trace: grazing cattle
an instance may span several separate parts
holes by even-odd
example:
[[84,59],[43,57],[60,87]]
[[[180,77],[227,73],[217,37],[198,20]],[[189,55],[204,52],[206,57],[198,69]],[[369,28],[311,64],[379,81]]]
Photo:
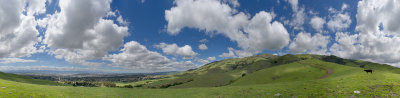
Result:
[[368,69],[364,70],[367,74],[370,73],[371,73],[372,75],[373,71],[372,69]]

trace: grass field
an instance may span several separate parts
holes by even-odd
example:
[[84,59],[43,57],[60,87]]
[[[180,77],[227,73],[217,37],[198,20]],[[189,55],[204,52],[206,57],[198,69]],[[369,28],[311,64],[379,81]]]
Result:
[[[313,57],[302,60],[275,66],[270,66],[236,78],[233,74],[235,70],[231,72],[225,72],[222,68],[214,73],[230,73],[234,79],[224,86],[212,87],[201,87],[208,83],[214,83],[219,80],[207,82],[196,81],[194,80],[177,85],[162,89],[140,88],[117,88],[95,87],[80,87],[43,85],[17,82],[10,80],[0,79],[0,96],[5,98],[14,97],[68,97],[72,98],[79,97],[112,97],[110,98],[119,97],[123,98],[140,97],[150,97],[157,98],[161,97],[172,98],[183,97],[181,98],[194,97],[202,98],[207,97],[222,97],[226,98],[239,97],[274,97],[278,95],[281,97],[290,97],[295,96],[300,98],[307,97],[378,97],[400,97],[400,74],[397,73],[399,69],[387,65],[383,65],[359,61],[354,61],[344,60],[345,64],[340,64],[326,61]],[[171,81],[185,81],[189,76],[183,75],[189,73],[194,73],[195,71],[190,72],[186,72],[166,78],[157,80],[151,80],[148,84],[157,83],[165,83],[171,79]],[[366,67],[375,69],[373,74],[366,74],[360,66],[356,66],[360,64],[365,65]],[[329,69],[333,71],[327,78],[320,79],[328,72],[320,67]],[[141,81],[136,83],[121,83],[117,85],[133,84],[147,84],[146,81]],[[199,68],[203,70],[201,74],[210,74],[205,69]],[[222,75],[207,75],[213,78],[217,78]],[[202,79],[192,74],[193,79]],[[195,83],[202,86],[196,87]],[[361,93],[353,93],[358,90]],[[215,65],[210,67],[218,68]],[[230,79],[221,79],[225,81]],[[304,57],[299,55],[299,58]],[[240,60],[236,59],[235,62]]]
[[0,72],[0,79],[13,81],[27,83],[35,84],[48,85],[62,85],[58,83],[57,82],[49,81],[34,79],[30,77],[26,76],[19,75],[6,73]]

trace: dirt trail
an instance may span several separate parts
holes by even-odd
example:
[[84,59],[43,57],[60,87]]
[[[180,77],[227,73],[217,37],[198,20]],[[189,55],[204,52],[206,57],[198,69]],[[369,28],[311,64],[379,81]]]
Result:
[[323,79],[328,77],[334,72],[332,70],[325,67],[319,66],[315,66],[314,64],[314,66],[319,68],[322,69],[327,70],[327,74],[326,74],[323,76],[318,79]]

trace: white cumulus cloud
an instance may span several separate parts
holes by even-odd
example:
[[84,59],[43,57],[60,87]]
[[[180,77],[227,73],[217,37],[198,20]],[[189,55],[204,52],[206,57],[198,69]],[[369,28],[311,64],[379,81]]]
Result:
[[170,55],[180,56],[184,59],[191,59],[195,57],[195,56],[199,54],[197,53],[192,50],[191,46],[187,45],[183,45],[185,46],[180,47],[176,44],[175,43],[173,44],[160,43],[160,44],[154,46],[157,48],[158,48],[162,49],[163,53]]
[[303,53],[320,54],[327,54],[328,48],[327,50],[327,46],[329,42],[329,36],[324,36],[318,33],[313,36],[312,37],[310,33],[305,33],[302,32],[298,33],[296,37],[295,37],[293,41],[289,46],[289,50],[294,53]]
[[331,16],[329,21],[327,22],[327,26],[330,30],[335,32],[338,31],[342,31],[348,28],[349,28],[349,27],[351,23],[352,22],[350,18],[350,14],[349,13],[345,11],[348,7],[347,7],[348,5],[347,4],[343,4],[342,7],[343,8],[339,11],[336,10],[332,8],[329,9],[330,13],[334,15],[332,16]]
[[110,6],[111,0],[97,0],[93,1],[79,0],[63,0],[59,2],[60,11],[46,17],[47,24],[45,24],[47,28],[45,32],[45,37],[43,43],[48,45],[50,49],[49,53],[55,55],[56,58],[60,59],[64,59],[69,62],[74,64],[87,65],[99,65],[102,63],[89,62],[86,60],[96,59],[100,59],[106,55],[107,55],[109,51],[115,51],[123,45],[123,38],[129,34],[127,26],[120,26],[116,24],[113,20],[103,19],[110,12]]
[[[36,47],[39,40],[39,33],[36,28],[37,22],[33,15],[34,13],[39,14],[46,10],[42,8],[46,1],[33,0],[29,1],[21,0],[15,0],[9,1],[5,0],[1,0],[0,3],[0,45],[1,45],[0,50],[0,58],[7,57],[22,57],[29,56],[35,53],[40,52]],[[23,14],[24,10],[28,8],[27,15]]]
[[317,31],[322,32],[323,28],[324,28],[324,24],[326,23],[325,19],[322,18],[317,16],[314,16],[310,21],[310,23],[313,29],[315,29]]
[[205,44],[201,44],[197,47],[201,50],[207,50],[208,48]]
[[299,7],[299,3],[298,0],[288,0],[287,3],[288,1],[291,6],[293,12],[292,17],[292,19],[289,24],[290,25],[294,27],[294,29],[299,30],[303,30],[304,28],[303,29],[304,20],[305,22],[307,15],[306,17],[305,8],[303,7]]
[[119,66],[123,68],[133,69],[140,70],[144,70],[152,72],[153,71],[180,71],[194,68],[198,67],[196,65],[189,61],[185,61],[179,62],[171,60],[164,56],[156,52],[150,51],[144,46],[137,42],[133,41],[125,43],[124,47],[120,50],[121,52],[116,54],[112,54],[108,55],[102,59],[112,62],[112,65]]
[[357,20],[357,24],[356,28],[357,34],[343,33],[337,33],[335,39],[338,43],[334,43],[330,49],[332,53],[341,57],[347,58],[368,60],[374,62],[392,64],[395,66],[400,66],[400,48],[397,46],[400,46],[400,36],[398,35],[400,32],[398,29],[400,25],[397,21],[400,16],[400,2],[396,0],[363,0],[358,2],[358,6],[356,18]]
[[264,50],[273,50],[280,49],[287,45],[290,40],[289,35],[285,27],[281,23],[276,21],[271,20],[276,16],[270,12],[261,11],[252,18],[246,14],[242,12],[238,12],[233,8],[227,4],[218,0],[175,0],[175,5],[170,9],[165,11],[165,18],[168,23],[167,28],[167,32],[171,35],[177,35],[184,27],[197,29],[205,31],[207,33],[212,33],[225,35],[227,37],[231,40],[237,43],[240,48],[247,53],[254,54],[261,52]]

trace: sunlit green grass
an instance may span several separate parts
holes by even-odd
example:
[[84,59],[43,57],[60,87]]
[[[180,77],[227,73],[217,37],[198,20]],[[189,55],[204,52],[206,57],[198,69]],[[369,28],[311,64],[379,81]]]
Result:
[[273,67],[261,70],[248,75],[242,78],[241,78],[230,85],[250,85],[263,84],[279,82],[284,82],[288,81],[292,82],[295,81],[310,80],[314,80],[319,78],[326,74],[326,70],[311,66],[310,64],[290,63],[291,64],[287,64]]
[[[102,97],[121,98],[143,97],[158,98],[209,98],[222,97],[226,98],[249,97],[256,97],[269,98],[278,95],[285,98],[295,96],[299,98],[310,97],[336,97],[340,98],[353,96],[365,98],[376,97],[400,97],[400,78],[399,69],[386,65],[382,65],[359,61],[347,63],[343,65],[335,63],[322,61],[317,58],[312,58],[308,55],[299,55],[303,58],[307,59],[283,65],[273,66],[247,74],[243,77],[239,77],[225,86],[215,87],[200,87],[203,85],[215,85],[220,80],[230,80],[235,76],[231,73],[237,73],[248,69],[226,71],[220,68],[222,70],[215,70],[216,66],[204,66],[203,71],[193,72],[185,72],[178,75],[169,75],[172,77],[162,79],[141,81],[133,83],[116,83],[120,86],[129,84],[134,86],[135,85],[152,83],[153,85],[160,84],[171,81],[186,81],[191,75],[183,75],[186,73],[195,73],[202,76],[192,76],[199,81],[194,81],[163,89],[139,88],[117,88],[93,87],[52,86],[17,82],[3,79],[0,79],[0,96],[5,98],[16,97],[31,97],[35,98],[50,97],[55,98],[61,97],[77,98],[75,97],[94,98]],[[358,66],[362,64],[375,70],[373,74],[368,74],[363,71],[365,69]],[[328,78],[319,79],[326,74],[326,70],[320,68],[322,67],[330,69],[334,72]],[[227,65],[223,67],[229,67],[232,61],[227,61],[223,62],[218,62]],[[222,77],[225,75],[231,75],[231,77]],[[213,67],[211,71],[207,67]],[[354,91],[360,91],[360,93],[354,93]],[[235,62],[241,60],[234,59]]]
[[62,85],[58,83],[57,82],[49,81],[34,79],[30,77],[26,76],[19,75],[6,73],[0,72],[0,79],[13,81],[27,83],[35,84],[48,85]]
[[[296,96],[298,97],[333,96],[343,97],[356,96],[362,97],[381,96],[385,96],[387,97],[392,95],[392,93],[396,95],[400,93],[400,89],[398,84],[400,80],[395,77],[400,77],[399,75],[385,72],[379,72],[369,75],[363,72],[353,72],[349,75],[340,75],[337,77],[333,77],[320,80],[312,80],[289,82],[280,82],[268,84],[255,85],[235,86],[211,87],[198,88],[162,89],[151,89],[135,88],[131,89],[127,88],[115,88],[93,87],[82,87],[60,86],[53,86],[30,84],[16,82],[4,80],[0,80],[0,87],[7,87],[0,89],[0,96],[5,97],[58,97],[132,97],[168,97],[172,98],[181,97],[254,97],[272,97],[279,92],[284,97]],[[356,90],[362,92],[359,94],[354,94]]]

